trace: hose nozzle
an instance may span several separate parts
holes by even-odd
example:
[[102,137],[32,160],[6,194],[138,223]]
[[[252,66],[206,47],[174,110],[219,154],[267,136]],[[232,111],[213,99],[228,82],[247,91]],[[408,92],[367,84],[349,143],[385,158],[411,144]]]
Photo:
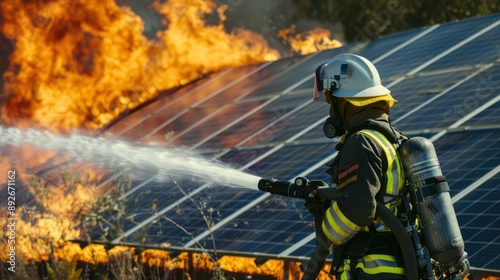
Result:
[[263,179],[259,180],[258,185],[259,190],[271,193],[289,197],[305,199],[315,199],[316,190],[318,186],[325,186],[326,184],[321,181],[310,181],[303,177],[297,177],[293,183],[289,182],[280,181],[276,179]]

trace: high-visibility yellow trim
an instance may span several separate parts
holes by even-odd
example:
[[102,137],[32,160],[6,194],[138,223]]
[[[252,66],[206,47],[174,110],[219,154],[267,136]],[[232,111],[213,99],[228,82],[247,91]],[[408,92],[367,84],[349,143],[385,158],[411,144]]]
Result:
[[352,280],[352,274],[350,270],[350,259],[346,259],[345,261],[344,259],[344,264],[342,268],[338,270],[341,272],[340,280]]
[[357,232],[358,231],[362,228],[348,219],[342,212],[338,206],[338,204],[336,201],[333,205],[333,208],[335,212],[341,220],[344,223],[351,229],[352,229]]
[[360,132],[368,136],[378,143],[383,149],[385,153],[387,159],[388,165],[388,169],[386,173],[387,180],[386,193],[393,195],[398,195],[399,191],[403,188],[404,184],[404,174],[403,170],[402,165],[393,144],[388,141],[381,133],[377,131],[367,130],[361,130]]
[[[368,130],[361,130],[360,132],[368,136],[374,140],[381,147],[382,147],[386,157],[388,163],[388,167],[386,173],[387,181],[386,192],[390,194],[397,194],[397,186],[395,190],[394,185],[393,167],[393,163],[396,157],[396,152],[393,145],[388,141],[387,141],[383,135],[376,131]],[[398,176],[396,180],[400,177]]]
[[389,255],[377,254],[373,254],[371,255],[367,255],[362,257],[361,261],[356,264],[356,269],[361,269],[367,274],[371,274],[371,275],[383,273],[387,273],[403,275],[406,273],[403,267],[399,267],[394,256]]
[[323,221],[322,228],[323,231],[328,238],[330,240],[337,245],[343,244],[346,242],[359,231],[363,228],[350,221],[343,213],[342,213],[338,206],[337,202],[333,202],[335,203],[327,210]]
[[[356,264],[355,269],[360,269],[366,274],[372,275],[383,274],[390,274],[405,275],[405,268],[397,266],[397,263],[394,256],[378,254],[370,254],[358,260],[360,261]],[[339,268],[338,273],[340,273],[340,280],[352,280],[351,261],[350,259],[344,259],[344,265]]]
[[341,236],[331,228],[331,226],[324,221],[322,224],[322,229],[327,238],[335,245],[341,245],[347,242],[347,238],[345,238]]
[[[384,201],[386,207],[392,211],[396,211],[394,197],[398,195],[400,190],[404,187],[405,177],[401,162],[394,146],[381,132],[365,129],[360,131],[360,132],[374,140],[379,146],[383,148],[386,159],[388,164],[386,172],[387,184],[381,188],[385,188]],[[379,217],[373,222],[378,231],[389,231],[384,222]]]

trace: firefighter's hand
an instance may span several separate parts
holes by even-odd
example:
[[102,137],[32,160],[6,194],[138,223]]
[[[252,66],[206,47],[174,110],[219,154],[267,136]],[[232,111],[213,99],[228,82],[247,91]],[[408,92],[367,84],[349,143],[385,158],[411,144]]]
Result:
[[310,201],[306,201],[304,205],[315,218],[322,218],[326,209],[325,206],[325,202],[322,200],[312,200]]

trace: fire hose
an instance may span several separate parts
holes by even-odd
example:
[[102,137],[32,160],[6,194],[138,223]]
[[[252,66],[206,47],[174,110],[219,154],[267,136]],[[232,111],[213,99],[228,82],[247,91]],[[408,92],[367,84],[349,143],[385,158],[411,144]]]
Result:
[[[327,185],[322,181],[310,181],[303,177],[299,177],[295,179],[294,183],[279,181],[275,179],[261,179],[258,184],[259,190],[288,197],[297,198],[308,200],[322,199],[333,200],[334,198],[331,192],[331,188],[318,189],[318,187]],[[401,248],[403,256],[404,262],[406,279],[411,280],[418,280],[418,266],[415,252],[413,242],[404,226],[395,215],[380,202],[377,202],[376,215],[382,219],[394,234]],[[329,253],[329,249],[321,239],[319,239],[303,275],[303,280],[316,279],[322,268]],[[318,229],[318,223],[322,223],[315,218],[315,225]]]

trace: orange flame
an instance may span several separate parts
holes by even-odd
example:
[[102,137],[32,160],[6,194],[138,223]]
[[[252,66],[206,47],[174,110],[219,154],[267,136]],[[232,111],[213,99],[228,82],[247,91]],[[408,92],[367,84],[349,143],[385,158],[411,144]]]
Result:
[[342,46],[341,42],[335,39],[330,39],[331,34],[328,30],[320,28],[316,28],[312,30],[307,31],[303,33],[296,34],[296,26],[292,25],[291,27],[283,30],[279,31],[278,36],[284,43],[290,45],[291,49],[296,53],[304,55],[316,52],[322,50],[330,49],[335,48]]
[[202,19],[216,10],[214,1],[203,1],[171,0],[162,4],[158,2],[154,5],[168,26],[166,30],[158,32],[156,40],[149,40],[143,35],[144,23],[130,8],[117,6],[113,0],[91,0],[69,1],[54,0],[36,1],[12,0],[1,2],[0,7],[4,20],[1,29],[7,38],[14,42],[15,49],[10,58],[10,68],[5,74],[3,118],[8,123],[26,126],[40,126],[56,131],[66,131],[74,127],[96,128],[101,127],[121,113],[155,96],[161,91],[186,83],[209,73],[216,72],[223,68],[279,59],[279,54],[270,48],[262,36],[246,30],[237,30],[229,35],[225,32],[223,24],[223,7],[217,10],[221,21],[215,25],[208,25]]
[[277,277],[283,274],[284,266],[283,261],[277,260],[269,260],[260,266],[257,266],[252,258],[245,258],[237,257],[225,256],[220,259],[220,267],[224,270],[232,272],[243,272],[252,275],[258,274],[263,275],[271,275]]

